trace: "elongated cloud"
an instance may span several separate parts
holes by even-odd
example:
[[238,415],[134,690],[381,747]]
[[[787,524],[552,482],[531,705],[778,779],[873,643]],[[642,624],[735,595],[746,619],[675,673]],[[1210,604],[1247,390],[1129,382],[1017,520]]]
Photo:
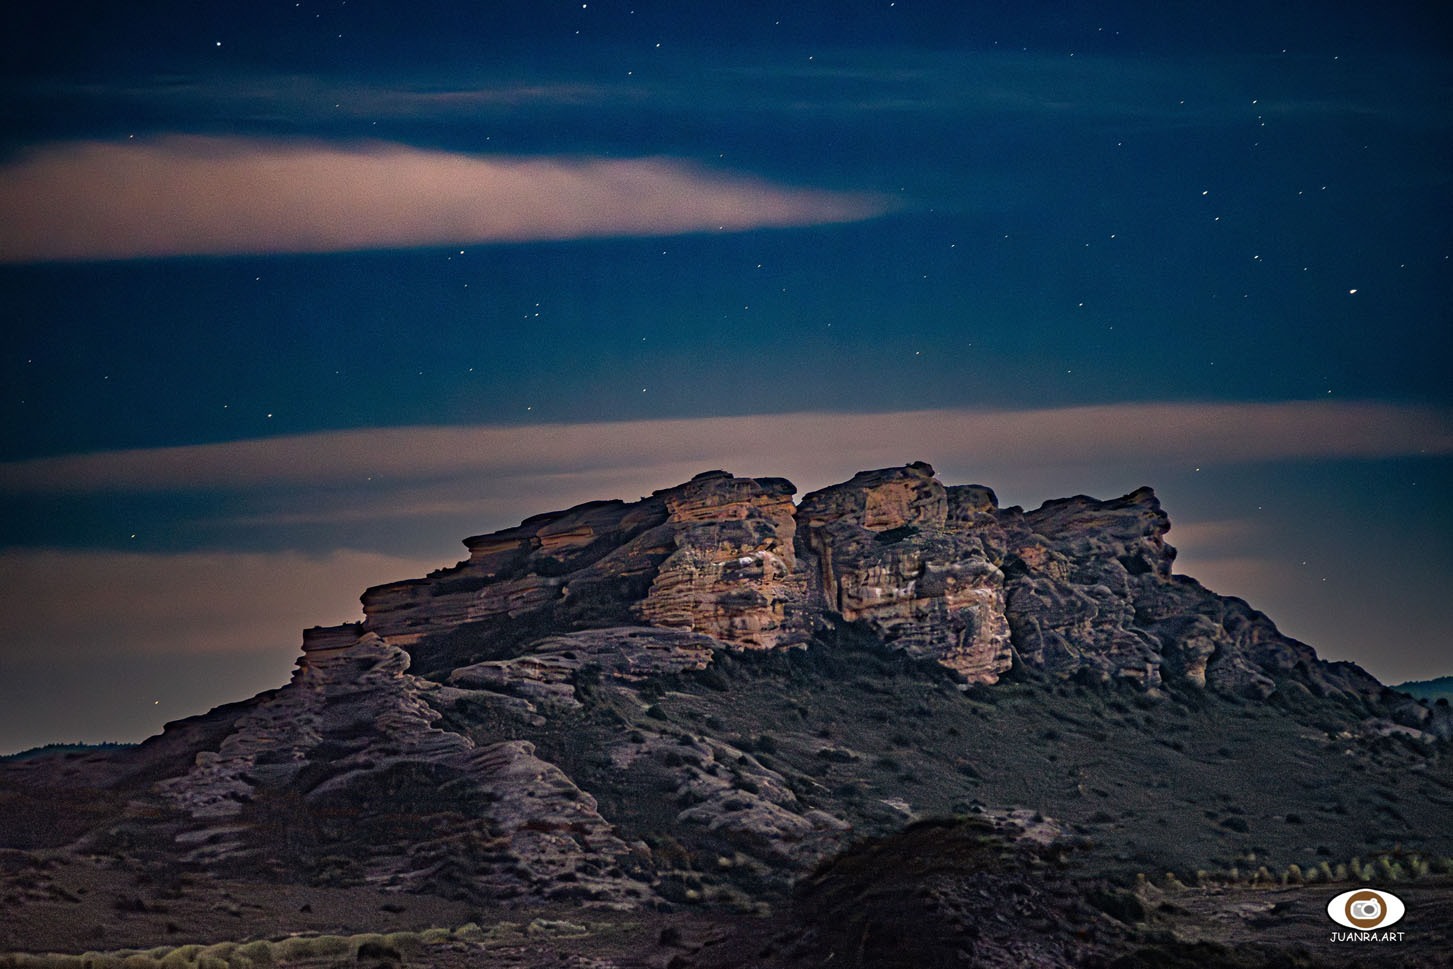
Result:
[[[196,551],[170,554],[83,549],[6,549],[0,557],[0,659],[40,657],[73,659],[111,651],[112,644],[125,643],[127,652],[157,656],[217,653],[267,653],[290,657],[305,626],[362,619],[358,596],[367,586],[427,572],[439,563],[369,552],[336,549],[316,556],[293,552]],[[85,589],[85,595],[68,595],[67,590]]]
[[164,723],[286,683],[306,626],[361,618],[358,594],[368,585],[422,574],[438,563],[376,553],[339,550],[317,555],[215,551],[162,554],[80,549],[0,549],[0,713],[0,754],[54,741],[140,740],[159,731]]
[[371,479],[394,486],[467,477],[589,478],[597,485],[615,471],[657,473],[656,485],[675,483],[669,476],[723,465],[738,473],[797,474],[803,484],[870,466],[926,458],[943,467],[1010,469],[1128,464],[1160,466],[1328,458],[1371,459],[1405,455],[1453,453],[1453,415],[1438,409],[1369,402],[1291,402],[1267,403],[1137,403],[1026,410],[949,409],[867,414],[811,413],[522,426],[411,427],[338,431],[227,443],[63,456],[0,464],[0,491],[36,493],[347,486]]
[[479,157],[376,142],[353,146],[172,135],[146,141],[61,143],[37,149],[0,169],[0,262],[15,262],[288,252],[320,252],[469,243],[731,231],[853,221],[883,213],[886,203],[870,197],[786,187],[758,179],[714,173],[674,159],[524,158]]

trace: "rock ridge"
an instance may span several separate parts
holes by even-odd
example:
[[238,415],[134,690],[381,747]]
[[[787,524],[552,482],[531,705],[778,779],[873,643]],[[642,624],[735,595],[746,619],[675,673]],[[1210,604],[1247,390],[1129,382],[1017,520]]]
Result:
[[1153,691],[1169,681],[1239,696],[1267,699],[1285,679],[1323,695],[1378,697],[1384,687],[1355,665],[1322,663],[1311,648],[1281,634],[1269,619],[1240,600],[1217,595],[1171,569],[1177,552],[1166,540],[1171,521],[1149,486],[1106,501],[1082,495],[1048,501],[1037,509],[1001,508],[992,489],[979,484],[944,486],[928,463],[867,471],[793,501],[797,488],[783,478],[745,478],[713,470],[634,502],[596,501],[528,518],[517,526],[463,540],[470,557],[426,577],[378,586],[364,592],[362,624],[308,630],[303,649],[370,632],[415,655],[415,665],[440,672],[492,658],[481,642],[509,652],[528,646],[530,620],[547,632],[634,626],[699,633],[735,649],[779,649],[802,645],[826,628],[843,623],[863,624],[892,648],[941,663],[970,683],[993,683],[1017,666],[1058,675],[1127,680]]

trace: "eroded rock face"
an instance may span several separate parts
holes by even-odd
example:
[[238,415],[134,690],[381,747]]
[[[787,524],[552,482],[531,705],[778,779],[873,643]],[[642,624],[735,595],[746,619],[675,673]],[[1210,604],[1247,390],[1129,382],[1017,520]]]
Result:
[[[890,646],[944,664],[971,682],[993,682],[1016,664],[1060,674],[1131,680],[1153,690],[1169,679],[1237,695],[1268,697],[1279,679],[1296,674],[1319,694],[1376,696],[1382,686],[1359,670],[1320,663],[1311,648],[1282,636],[1265,616],[1171,571],[1176,551],[1166,541],[1170,520],[1148,487],[1108,501],[1081,496],[1052,501],[1033,511],[999,507],[993,491],[980,485],[944,486],[922,462],[864,473],[793,502],[794,486],[778,478],[739,478],[716,470],[632,503],[605,500],[533,517],[515,527],[468,539],[469,559],[427,577],[373,588],[365,592],[363,630],[421,656],[462,626],[511,632],[514,620],[536,617],[552,631],[632,625],[697,633],[739,649],[775,649],[803,644],[827,624],[862,623]],[[429,674],[471,664],[468,656],[448,653],[427,663]],[[354,635],[315,630],[311,636]]]
[[748,846],[756,859],[774,866],[786,865],[807,867],[843,846],[853,827],[842,819],[809,807],[799,799],[784,776],[738,748],[711,737],[690,738],[638,731],[639,736],[625,738],[611,746],[608,752],[613,766],[627,772],[645,761],[673,778],[669,797],[679,809],[673,818],[677,824],[698,826]]
[[401,646],[410,646],[431,635],[447,632],[467,623],[512,619],[557,603],[573,593],[578,597],[589,593],[592,586],[621,579],[628,590],[632,579],[647,581],[672,549],[671,531],[662,529],[667,513],[665,501],[655,496],[632,504],[616,501],[591,502],[568,510],[533,517],[513,528],[464,540],[471,556],[461,563],[425,577],[371,588],[362,595],[366,628]]
[[699,632],[743,648],[773,648],[805,642],[811,630],[805,600],[806,579],[795,558],[793,486],[784,480],[736,478],[724,472],[710,472],[636,502],[592,502],[566,511],[536,516],[513,528],[465,540],[470,559],[424,578],[375,587],[363,595],[366,628],[405,648],[470,623],[503,622],[546,609],[556,612],[557,625],[583,627],[621,621]]
[[917,463],[904,468],[860,473],[848,482],[806,495],[798,511],[803,544],[815,566],[813,591],[818,602],[850,621],[864,621],[888,643],[918,656],[931,658],[975,681],[992,682],[1011,665],[1002,573],[978,531],[997,532],[993,495],[985,489],[955,493],[950,522],[950,495],[927,464]]
[[1050,502],[1032,512],[1007,511],[1001,517],[1007,545],[1004,567],[1010,577],[1007,613],[1020,659],[1032,667],[1063,673],[1085,670],[1098,675],[1132,679],[1149,688],[1161,685],[1161,643],[1137,619],[1136,600],[1140,589],[1170,584],[1174,550],[1163,541],[1170,523],[1150,489],[1143,488],[1116,500],[1100,501],[1082,496]]
[[796,525],[792,497],[796,488],[784,479],[737,479],[723,472],[709,472],[678,488],[659,493],[668,508],[667,527],[672,529],[675,551],[663,561],[638,614],[651,625],[702,632],[743,648],[776,648],[806,641],[811,630],[806,613],[806,577],[796,560],[794,544]]
[[533,714],[535,702],[563,709],[578,709],[581,705],[575,694],[575,682],[583,670],[622,682],[637,682],[657,676],[707,668],[711,663],[714,651],[728,648],[725,644],[703,634],[634,627],[582,631],[549,637],[536,644],[528,654],[505,660],[487,661],[455,669],[449,676],[447,683],[464,688],[489,690],[525,700],[521,708]]

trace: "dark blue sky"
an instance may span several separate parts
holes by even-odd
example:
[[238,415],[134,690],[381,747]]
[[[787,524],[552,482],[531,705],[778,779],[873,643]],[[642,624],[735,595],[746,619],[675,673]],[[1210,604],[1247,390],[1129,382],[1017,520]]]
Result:
[[[303,625],[345,619],[360,588],[455,560],[454,540],[572,500],[640,494],[710,465],[821,486],[869,465],[927,459],[950,481],[983,480],[1010,503],[1155,485],[1171,514],[1185,570],[1268,611],[1290,633],[1391,680],[1449,672],[1451,317],[1449,36],[1430,5],[993,4],[334,3],[19,4],[0,43],[0,492],[0,569],[10,585],[0,745],[143,735],[164,720],[282,680]],[[470,444],[411,449],[395,428],[458,429]],[[137,682],[99,698],[99,669],[134,668]],[[92,604],[67,578],[100,584]],[[805,411],[825,430],[801,441]]]

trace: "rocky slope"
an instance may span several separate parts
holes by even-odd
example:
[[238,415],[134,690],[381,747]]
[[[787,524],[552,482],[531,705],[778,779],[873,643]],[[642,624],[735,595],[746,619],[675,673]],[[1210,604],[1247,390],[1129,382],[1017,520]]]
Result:
[[863,473],[795,501],[791,483],[711,472],[634,502],[596,501],[465,541],[469,558],[431,575],[366,590],[362,623],[306,630],[297,671],[288,686],[175,725],[136,749],[29,761],[0,769],[1,848],[76,850],[214,875],[433,895],[482,903],[527,899],[636,910],[710,901],[754,908],[863,836],[887,836],[916,819],[971,813],[1036,837],[1098,843],[1100,872],[1233,867],[1246,855],[1279,864],[1380,849],[1387,829],[1420,850],[1453,854],[1453,783],[1440,753],[1453,723],[1443,709],[1389,691],[1355,664],[1327,664],[1251,607],[1174,573],[1169,520],[1149,488],[1107,501],[1075,496],[1034,509],[1002,508],[986,486],[944,486],[926,463]]

